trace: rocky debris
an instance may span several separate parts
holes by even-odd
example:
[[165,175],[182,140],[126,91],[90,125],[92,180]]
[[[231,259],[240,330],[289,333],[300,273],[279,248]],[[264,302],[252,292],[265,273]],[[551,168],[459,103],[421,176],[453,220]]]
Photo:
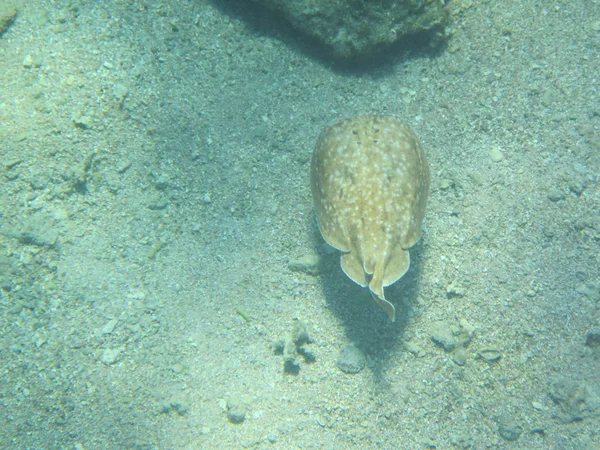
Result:
[[465,320],[463,319],[457,324],[450,324],[444,321],[438,321],[433,323],[431,327],[431,336],[434,343],[435,343],[449,352],[453,351],[458,346],[466,347],[471,340],[474,332],[474,327]]
[[0,6],[0,36],[2,36],[9,28],[14,21],[17,15],[17,11],[14,7],[7,5],[3,5],[5,6]]
[[299,372],[300,366],[299,355],[307,362],[313,362],[315,358],[311,351],[305,348],[305,344],[312,343],[312,339],[309,337],[306,325],[303,321],[296,319],[292,329],[283,340],[278,341],[275,346],[276,353],[284,355],[284,371],[288,373],[295,374]]
[[514,441],[518,440],[521,435],[523,431],[523,427],[518,424],[513,418],[509,417],[500,417],[497,422],[498,428],[498,432],[502,438],[508,441]]
[[308,254],[296,259],[290,259],[288,263],[288,268],[293,271],[303,272],[310,275],[316,276],[322,274],[324,271],[323,259],[317,254]]
[[337,367],[345,373],[351,374],[355,374],[361,371],[366,365],[366,357],[364,353],[353,344],[347,344],[341,350],[337,362]]
[[350,2],[339,0],[254,0],[283,17],[297,30],[313,38],[330,50],[335,58],[342,60],[371,57],[375,53],[396,42],[405,36],[435,30],[443,30],[448,18],[443,1],[417,2],[410,0],[357,0]]
[[561,413],[558,415],[562,422],[568,423],[592,417],[600,416],[600,398],[592,389],[589,384],[569,378],[562,378],[555,381],[551,387],[549,393],[550,397],[559,408]]
[[237,397],[233,397],[228,399],[226,407],[227,413],[227,417],[230,422],[236,424],[241,424],[245,420],[248,409],[248,406]]
[[586,341],[585,345],[592,348],[599,348],[600,350],[600,329],[596,330],[592,330],[587,333],[586,337]]

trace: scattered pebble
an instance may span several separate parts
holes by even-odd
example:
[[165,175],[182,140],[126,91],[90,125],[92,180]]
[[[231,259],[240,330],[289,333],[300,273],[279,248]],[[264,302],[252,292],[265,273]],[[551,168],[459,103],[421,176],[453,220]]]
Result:
[[345,373],[351,374],[355,374],[361,371],[366,365],[366,356],[361,350],[352,344],[347,344],[341,350],[337,362],[337,367]]
[[457,347],[456,347],[452,355],[452,358],[455,363],[460,366],[464,366],[466,362],[467,358],[467,353],[465,348],[461,346]]
[[457,280],[453,280],[447,287],[446,290],[446,294],[448,298],[458,297],[460,298],[464,297],[465,293],[465,289],[460,284]]
[[532,402],[532,407],[537,410],[542,411],[544,410],[543,404],[541,402],[533,401]]
[[478,351],[477,356],[479,358],[491,363],[491,362],[495,362],[499,360],[502,356],[502,354],[500,350],[493,348],[485,348]]
[[454,181],[450,179],[446,179],[446,178],[440,180],[440,185],[439,185],[441,190],[446,190],[454,186]]
[[53,247],[56,243],[58,239],[59,233],[53,226],[53,220],[45,214],[36,214],[26,219],[22,227],[18,232],[17,236],[19,241],[23,244],[27,245],[31,245],[39,247]]
[[499,162],[503,160],[504,156],[502,150],[497,146],[493,146],[489,153],[490,157],[493,162]]
[[321,274],[323,270],[322,258],[317,254],[308,254],[297,259],[293,259],[289,260],[288,264],[288,268],[293,271],[298,271],[306,273],[315,276]]
[[116,326],[118,322],[118,320],[116,319],[111,319],[110,321],[105,324],[101,331],[102,334],[111,334]]
[[181,395],[175,395],[168,400],[168,401],[161,403],[160,408],[160,412],[166,414],[172,411],[176,412],[177,414],[181,416],[185,414],[189,411],[189,405]]
[[122,351],[121,349],[117,349],[105,348],[101,356],[101,361],[106,365],[110,365],[114,364],[117,360],[119,356]]
[[122,101],[129,94],[129,90],[128,87],[122,84],[116,83],[113,87],[113,91],[114,95],[117,99]]
[[600,414],[600,398],[588,383],[576,380],[568,376],[556,380],[551,386],[549,394],[554,403],[559,406],[561,413],[559,417],[563,423],[569,423],[590,417],[594,417]]
[[566,197],[564,193],[561,189],[557,187],[553,187],[548,193],[548,197],[550,201],[555,202],[562,200]]
[[587,333],[586,337],[586,341],[585,345],[589,347],[596,348],[600,348],[600,330],[592,330]]
[[584,295],[590,300],[595,301],[600,300],[600,288],[596,284],[592,282],[583,283],[578,286],[576,290],[579,293]]
[[284,358],[284,371],[293,374],[299,374],[300,362],[299,358],[300,354],[306,362],[313,362],[315,358],[311,351],[305,348],[305,344],[312,343],[312,339],[309,337],[306,325],[303,321],[296,319],[292,330],[287,334],[283,340],[278,341],[275,345],[275,349],[276,353],[283,354]]
[[126,160],[117,166],[117,170],[116,168],[117,173],[121,174],[125,172],[131,167],[132,163],[130,160]]
[[164,196],[158,193],[157,193],[151,197],[149,202],[148,207],[151,210],[163,210],[167,208],[168,204],[168,199]]
[[474,332],[474,327],[465,320],[463,319],[457,324],[452,325],[444,321],[438,321],[433,323],[431,327],[431,337],[434,342],[449,352],[453,351],[458,346],[466,347],[471,340]]
[[522,433],[523,429],[517,422],[510,418],[504,418],[499,420],[498,425],[498,432],[502,438],[508,441],[517,441]]
[[230,422],[236,424],[241,424],[245,420],[247,412],[247,405],[243,403],[240,399],[236,397],[231,397],[227,402],[227,417]]
[[13,22],[17,15],[17,12],[16,8],[3,6],[4,7],[0,7],[0,35],[6,32],[10,26]]
[[91,116],[87,115],[80,115],[78,116],[73,118],[73,122],[76,127],[82,129],[90,129],[93,123],[93,119]]

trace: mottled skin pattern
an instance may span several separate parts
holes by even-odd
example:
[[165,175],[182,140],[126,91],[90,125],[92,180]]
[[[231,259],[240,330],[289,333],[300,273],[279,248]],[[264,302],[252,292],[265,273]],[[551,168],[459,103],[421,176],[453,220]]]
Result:
[[364,115],[340,121],[325,129],[319,138],[311,162],[311,188],[320,230],[325,240],[331,245],[342,252],[341,265],[345,273],[360,286],[369,286],[374,299],[382,306],[393,322],[395,318],[395,307],[385,299],[383,288],[401,278],[409,268],[410,257],[408,249],[419,240],[428,195],[430,178],[428,164],[416,135],[403,121],[392,116],[376,115]]

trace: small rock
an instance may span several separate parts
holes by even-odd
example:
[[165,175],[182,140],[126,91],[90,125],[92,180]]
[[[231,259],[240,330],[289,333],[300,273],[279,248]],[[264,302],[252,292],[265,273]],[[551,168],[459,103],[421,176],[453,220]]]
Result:
[[500,350],[493,348],[485,348],[480,350],[477,354],[477,357],[491,363],[491,362],[495,362],[499,360],[502,356],[502,354]]
[[297,259],[293,259],[288,262],[288,268],[293,271],[298,271],[306,273],[315,276],[321,274],[323,270],[322,258],[317,254],[309,254]]
[[540,100],[543,106],[548,107],[552,106],[551,105],[554,101],[556,96],[553,91],[549,89],[545,89],[541,94]]
[[448,323],[443,321],[438,321],[433,324],[431,328],[431,336],[433,341],[438,345],[442,347],[447,351],[452,351],[457,344],[456,340]]
[[74,116],[73,121],[74,125],[78,128],[83,129],[90,129],[93,123],[93,119],[91,116],[87,115],[79,115],[75,117]]
[[0,9],[0,36],[7,31],[17,15],[17,11],[14,7],[2,6]]
[[25,56],[22,63],[23,67],[27,68],[31,68],[33,65],[33,58],[31,54],[29,54]]
[[581,294],[585,295],[589,300],[595,301],[600,299],[600,288],[596,284],[592,282],[583,283],[577,287],[576,291]]
[[557,380],[552,384],[549,394],[554,403],[560,407],[561,411],[559,418],[564,423],[568,423],[584,419],[588,417],[596,417],[600,412],[600,398],[595,392],[589,384],[575,380],[568,376]]
[[440,189],[442,190],[446,190],[454,186],[454,181],[450,179],[441,179],[440,182]]
[[465,289],[456,281],[458,280],[454,280],[447,286],[446,290],[446,294],[448,298],[458,297],[460,298],[464,297],[465,293]]
[[189,409],[189,405],[186,403],[180,400],[172,400],[170,405],[172,410],[174,410],[177,414],[182,415],[184,415]]
[[499,420],[498,427],[498,432],[502,438],[508,441],[517,441],[522,433],[523,429],[517,422],[509,418],[504,418]]
[[570,181],[569,186],[569,190],[578,196],[582,194],[589,184],[589,180],[582,174],[578,174]]
[[185,414],[189,411],[189,405],[180,393],[172,396],[169,400],[160,404],[159,409],[160,412],[166,414],[174,411],[181,416]]
[[237,424],[241,424],[245,420],[247,412],[247,407],[240,399],[236,397],[231,397],[227,402],[227,414],[228,420],[232,423]]
[[465,348],[461,346],[457,347],[456,347],[452,355],[452,358],[455,363],[460,366],[464,366],[466,362],[467,357],[467,353]]
[[129,89],[124,85],[116,83],[113,87],[113,91],[114,95],[117,99],[122,101],[128,94],[129,93]]
[[300,362],[299,358],[300,354],[306,362],[315,362],[315,357],[311,351],[304,347],[305,344],[312,343],[312,341],[308,334],[306,324],[301,320],[296,319],[292,330],[287,334],[283,340],[278,341],[275,345],[276,352],[284,355],[284,371],[293,374],[299,374]]
[[116,326],[118,322],[118,320],[116,319],[111,319],[110,321],[105,324],[101,331],[102,334],[111,334]]
[[405,349],[409,352],[418,357],[422,357],[424,355],[424,351],[418,345],[413,342],[409,341],[405,341],[404,344]]
[[444,321],[434,322],[431,327],[431,337],[434,342],[448,352],[453,351],[456,347],[461,346],[466,347],[471,340],[474,332],[474,327],[465,320],[463,318],[458,325],[451,325]]
[[131,160],[126,160],[124,161],[118,165],[117,170],[116,168],[117,173],[122,174],[126,172],[131,166],[132,164]]
[[490,157],[493,162],[499,162],[503,160],[504,158],[503,152],[501,150],[498,146],[493,146],[489,153]]
[[600,348],[600,330],[592,330],[587,333],[586,337],[586,341],[585,345],[594,348]]
[[53,227],[54,222],[51,217],[44,214],[35,214],[27,219],[22,227],[18,232],[18,239],[22,244],[43,247],[52,247],[56,244],[59,234],[58,230]]
[[164,175],[160,175],[156,177],[154,181],[154,185],[157,190],[162,190],[166,189],[169,185],[170,181],[168,176]]
[[339,357],[337,361],[337,365],[339,369],[343,371],[344,373],[355,374],[361,371],[365,367],[366,363],[366,357],[364,353],[359,349],[352,344],[348,344],[341,349]]
[[561,189],[557,187],[553,187],[548,193],[548,197],[550,201],[555,202],[562,200],[566,197],[564,193]]
[[544,407],[542,403],[541,402],[533,401],[532,400],[532,404],[533,408],[539,411],[543,411],[544,409]]
[[151,210],[163,210],[167,208],[168,204],[168,199],[164,196],[158,193],[151,197],[149,202],[148,207]]
[[117,361],[118,357],[122,351],[121,349],[114,349],[106,348],[103,352],[101,357],[101,361],[106,365],[111,365],[115,363]]

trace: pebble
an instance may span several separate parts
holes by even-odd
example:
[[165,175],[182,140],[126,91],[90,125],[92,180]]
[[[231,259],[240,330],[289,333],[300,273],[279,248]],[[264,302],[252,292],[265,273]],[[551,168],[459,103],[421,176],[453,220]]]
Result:
[[13,22],[17,14],[17,10],[12,7],[4,6],[0,8],[0,35],[7,31],[7,30]]
[[446,190],[454,186],[454,182],[453,180],[444,178],[440,180],[440,189],[445,190]]
[[460,346],[466,347],[471,340],[474,332],[474,327],[462,318],[457,325],[452,325],[444,321],[438,321],[433,323],[431,327],[431,337],[434,343],[440,346],[449,352]]
[[106,365],[111,365],[115,363],[117,361],[118,357],[122,351],[121,349],[117,349],[105,348],[101,356],[101,361]]
[[240,399],[236,397],[231,397],[227,402],[227,414],[228,420],[232,423],[237,424],[241,424],[245,420],[247,412],[247,407]]
[[460,284],[457,280],[453,280],[447,287],[446,290],[446,294],[448,298],[458,297],[460,298],[464,297],[465,293],[465,290]]
[[116,326],[118,322],[118,320],[116,319],[111,319],[111,320],[107,322],[104,326],[101,331],[102,334],[111,334]]
[[118,100],[122,100],[123,99],[128,95],[129,91],[128,87],[122,84],[116,83],[113,87],[113,91],[114,95]]
[[503,152],[501,150],[498,146],[493,146],[489,153],[490,157],[493,162],[499,162],[503,160],[504,158]]
[[585,345],[589,347],[596,348],[600,348],[600,329],[598,330],[593,330],[588,332],[586,336],[586,341]]
[[189,410],[189,406],[187,403],[180,400],[172,400],[170,405],[172,410],[174,410],[177,414],[181,415],[184,415]]
[[22,227],[17,237],[22,244],[40,247],[52,247],[56,244],[59,234],[58,230],[52,226],[53,222],[45,215],[36,214],[27,219]]
[[154,210],[163,210],[167,208],[168,204],[168,199],[164,196],[157,193],[151,197],[148,206],[149,209]]
[[555,202],[562,200],[566,197],[564,193],[561,189],[557,187],[553,187],[548,193],[548,197],[550,201]]
[[91,116],[87,115],[80,115],[73,118],[73,122],[76,127],[82,129],[90,129],[93,123],[93,119]]
[[321,274],[323,269],[322,258],[317,254],[308,254],[297,259],[293,259],[289,260],[288,264],[288,268],[293,271],[298,271],[303,272],[307,274],[315,276]]
[[516,441],[520,436],[523,430],[521,426],[517,423],[511,419],[500,419],[498,426],[498,432],[502,438],[508,441]]
[[464,366],[466,362],[467,357],[467,353],[465,348],[461,346],[458,346],[454,351],[452,355],[452,358],[455,363],[460,366]]
[[159,408],[160,412],[166,414],[174,410],[178,415],[182,415],[186,414],[189,410],[189,405],[185,399],[180,395],[174,395],[167,401],[160,404]]
[[345,373],[351,374],[355,374],[361,371],[366,365],[366,357],[364,353],[359,349],[352,344],[349,344],[344,346],[341,350],[337,362],[337,367]]
[[493,348],[485,348],[480,350],[477,354],[478,358],[482,359],[488,362],[495,362],[499,360],[502,356],[502,354],[500,350]]

